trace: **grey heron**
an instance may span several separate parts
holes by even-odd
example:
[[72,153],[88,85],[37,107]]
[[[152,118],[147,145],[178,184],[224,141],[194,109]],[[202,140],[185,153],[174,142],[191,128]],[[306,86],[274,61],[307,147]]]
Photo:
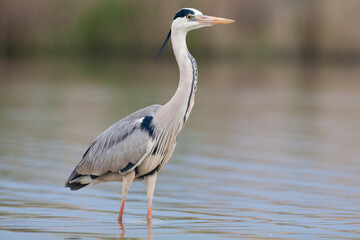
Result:
[[65,185],[72,190],[77,190],[93,183],[112,181],[122,181],[122,196],[121,205],[117,221],[122,222],[122,219],[126,197],[131,184],[135,180],[145,180],[148,202],[147,219],[151,219],[152,201],[156,182],[157,174],[169,160],[175,148],[178,136],[188,119],[194,105],[194,99],[197,88],[198,72],[195,58],[189,53],[186,43],[186,36],[189,31],[200,28],[220,24],[228,24],[234,22],[233,20],[203,15],[200,11],[192,8],[183,8],[176,13],[169,32],[159,52],[158,57],[171,38],[173,50],[180,72],[180,78],[178,87],[172,98],[165,105],[151,105],[135,112],[115,123],[99,135],[88,148],[82,158],[69,177]]

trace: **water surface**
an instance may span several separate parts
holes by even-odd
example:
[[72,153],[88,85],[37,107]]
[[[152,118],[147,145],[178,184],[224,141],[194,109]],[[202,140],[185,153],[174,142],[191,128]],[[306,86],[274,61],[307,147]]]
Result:
[[211,63],[199,60],[199,81],[196,103],[191,116],[180,138],[173,157],[158,177],[153,205],[153,219],[149,225],[146,221],[147,202],[144,182],[133,183],[127,198],[123,227],[116,222],[121,196],[121,183],[100,184],[72,192],[62,186],[92,140],[112,123],[138,109],[154,103],[163,103],[172,96],[177,86],[178,72],[174,62],[119,63],[49,62],[23,62],[1,63],[0,75],[0,239],[116,239],[120,238],[161,239],[219,239],[228,238],[263,239],[316,239],[331,238],[360,239],[360,70],[354,67],[321,66],[310,68],[289,64],[262,66],[250,66],[240,63]]

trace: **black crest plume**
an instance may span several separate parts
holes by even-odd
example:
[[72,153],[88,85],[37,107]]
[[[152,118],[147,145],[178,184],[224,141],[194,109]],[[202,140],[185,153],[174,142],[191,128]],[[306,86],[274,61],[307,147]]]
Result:
[[[193,11],[189,9],[184,8],[180,10],[179,10],[174,17],[174,20],[179,17],[184,17],[188,15],[189,14],[195,14],[194,11]],[[171,36],[171,28],[160,50],[156,58],[157,59],[158,59],[162,51],[166,46]]]
[[161,48],[156,58],[157,59],[158,59],[162,51],[166,46],[171,36],[171,30],[170,30]]

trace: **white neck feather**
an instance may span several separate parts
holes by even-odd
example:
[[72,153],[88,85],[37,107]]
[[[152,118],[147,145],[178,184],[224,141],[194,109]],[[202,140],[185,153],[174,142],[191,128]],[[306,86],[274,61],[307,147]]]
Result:
[[197,76],[197,69],[195,61],[188,51],[186,43],[186,31],[172,29],[172,33],[171,37],[173,49],[179,68],[180,74],[180,78],[178,87],[173,97],[163,106],[162,106],[154,117],[155,129],[157,133],[157,140],[160,146],[158,151],[162,152],[167,146],[170,146],[175,142],[178,135],[182,129],[193,107],[196,88]]
[[[188,117],[192,109],[194,103],[194,99],[195,91],[193,92],[194,68],[193,64],[195,64],[196,72],[196,79],[197,77],[197,73],[196,62],[192,63],[187,47],[186,43],[186,39],[187,31],[180,30],[172,30],[171,37],[172,45],[175,57],[177,61],[179,69],[180,74],[180,78],[178,87],[174,95],[159,111],[156,117],[156,119],[162,121],[158,118],[165,119],[173,123],[181,124],[181,128],[182,128]],[[183,120],[185,115],[185,121]]]

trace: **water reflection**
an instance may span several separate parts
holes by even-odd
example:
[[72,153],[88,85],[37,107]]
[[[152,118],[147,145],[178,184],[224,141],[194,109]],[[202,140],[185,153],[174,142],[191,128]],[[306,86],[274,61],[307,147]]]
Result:
[[121,233],[119,238],[118,239],[120,240],[124,238],[125,236],[125,229],[123,223],[119,223]]
[[332,66],[317,66],[311,69],[292,65],[273,65],[260,68],[236,63],[217,64],[207,63],[199,64],[200,76],[195,108],[181,136],[173,158],[159,176],[154,201],[152,222],[146,222],[146,195],[144,183],[134,183],[129,193],[123,226],[117,223],[116,218],[121,198],[121,183],[102,184],[73,193],[63,187],[64,181],[92,139],[113,122],[137,109],[153,103],[164,103],[176,90],[177,80],[167,78],[178,74],[176,65],[145,63],[120,67],[87,67],[80,63],[69,64],[15,63],[10,68],[0,65],[0,155],[0,238],[52,239],[65,238],[176,238],[266,238],[342,238],[355,239],[360,236],[357,226],[360,213],[360,182],[359,171],[360,119],[359,70],[355,68],[336,68]]

